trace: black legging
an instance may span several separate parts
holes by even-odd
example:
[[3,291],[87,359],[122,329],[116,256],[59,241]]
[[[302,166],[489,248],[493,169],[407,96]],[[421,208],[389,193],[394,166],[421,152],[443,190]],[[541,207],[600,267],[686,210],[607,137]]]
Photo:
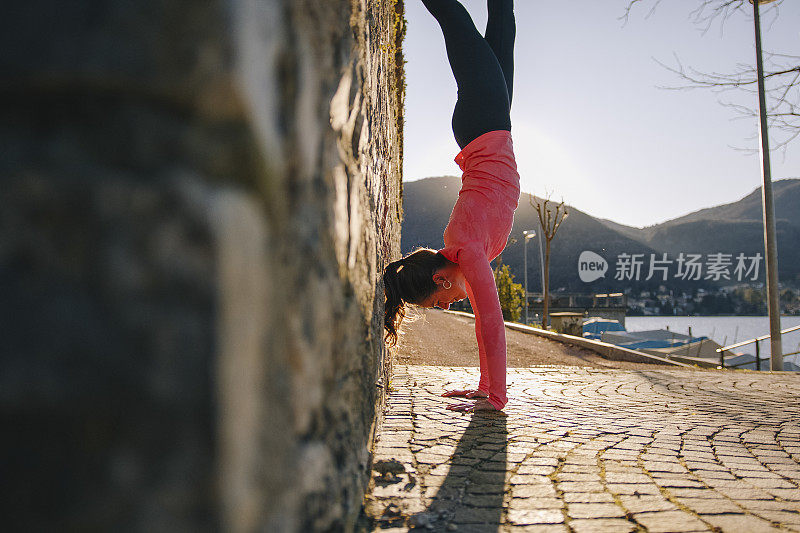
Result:
[[452,127],[456,141],[462,149],[481,134],[496,130],[511,130],[510,111],[513,88],[513,52],[515,36],[515,20],[513,10],[513,0],[488,0],[488,19],[485,36],[481,36],[465,8],[456,0],[422,0],[425,6],[438,22],[443,32],[448,57],[458,88],[458,97],[452,117]]

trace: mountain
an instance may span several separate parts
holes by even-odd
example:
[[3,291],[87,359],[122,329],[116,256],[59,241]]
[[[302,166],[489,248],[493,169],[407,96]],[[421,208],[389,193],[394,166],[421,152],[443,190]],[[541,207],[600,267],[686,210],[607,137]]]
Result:
[[[643,244],[674,255],[681,252],[746,254],[751,255],[764,250],[761,191],[760,187],[739,201],[696,211],[660,224],[643,228],[634,228],[603,219],[605,225]],[[779,278],[784,282],[799,281],[800,263],[800,179],[786,179],[773,182],[773,189],[778,247]]]
[[[763,252],[763,231],[760,220],[761,214],[760,193],[759,189],[739,201],[702,210],[648,228],[636,228],[597,218],[572,207],[553,242],[550,273],[552,290],[601,292],[614,291],[633,286],[645,289],[663,284],[675,289],[699,288],[714,285],[714,280],[686,280],[676,277],[678,254],[702,254],[703,260],[710,261],[709,254],[731,254],[728,272],[735,282],[734,270],[737,256],[744,253],[747,259]],[[460,189],[460,177],[442,176],[405,183],[403,195],[404,215],[401,244],[404,255],[421,246],[439,248],[443,246],[442,234]],[[779,250],[779,273],[782,281],[800,281],[800,179],[788,179],[775,182],[773,190],[775,199]],[[537,215],[530,202],[531,195],[522,193],[509,243],[501,258],[517,276],[519,283],[523,277],[523,230],[539,228]],[[604,277],[585,283],[578,277],[578,260],[583,251],[592,251],[608,261],[608,270]],[[626,255],[642,254],[643,261],[638,282],[628,279],[616,280],[617,265]],[[530,289],[535,292],[540,286],[539,237],[528,242],[528,272]],[[664,259],[664,252],[670,262],[667,281],[663,281],[663,273],[656,269],[648,281],[650,259]],[[758,280],[764,281],[762,260]],[[732,283],[722,278],[721,283]]]
[[[712,220],[737,222],[746,221],[754,221],[761,224],[762,218],[762,206],[761,189],[760,187],[739,201],[718,206],[702,209],[657,225],[641,228],[626,226],[609,220],[601,219],[606,225],[635,239],[650,242],[657,237],[658,232],[663,234],[665,229],[673,226],[686,227],[687,223]],[[773,193],[776,221],[778,225],[787,223],[791,226],[800,227],[800,179],[786,179],[773,182]]]
[[[760,186],[750,194],[736,202],[700,210],[664,223],[658,226],[676,225],[701,220],[716,220],[737,221],[748,220],[762,222],[762,195]],[[773,194],[776,218],[777,222],[784,221],[796,227],[800,227],[800,179],[786,179],[773,182]]]

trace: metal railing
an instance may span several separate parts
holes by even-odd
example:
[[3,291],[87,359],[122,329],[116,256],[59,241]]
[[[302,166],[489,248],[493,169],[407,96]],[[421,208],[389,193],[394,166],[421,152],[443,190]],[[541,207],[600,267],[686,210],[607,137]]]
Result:
[[[760,342],[765,340],[770,339],[770,334],[765,335],[716,349],[719,354],[720,362],[720,367],[725,368],[724,360],[725,352],[744,346],[755,343],[755,365],[756,370],[760,370],[760,363],[761,359],[760,354]],[[781,330],[781,335],[794,331],[800,330],[800,325]],[[799,354],[800,351],[783,354],[783,357]],[[734,368],[748,363],[742,363],[739,365],[729,365],[730,368]]]

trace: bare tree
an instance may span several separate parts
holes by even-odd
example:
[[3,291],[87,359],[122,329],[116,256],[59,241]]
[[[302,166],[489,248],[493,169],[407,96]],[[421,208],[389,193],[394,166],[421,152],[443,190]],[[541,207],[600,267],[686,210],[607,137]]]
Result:
[[[773,135],[772,149],[785,149],[788,144],[800,136],[800,56],[774,52],[764,51],[764,76],[766,88],[767,112],[770,130]],[[678,77],[683,83],[670,89],[687,89],[706,88],[721,92],[732,90],[742,90],[756,94],[757,88],[757,75],[755,65],[740,64],[729,72],[701,72],[685,65],[676,57],[674,67],[658,62]],[[690,20],[707,32],[716,21],[723,27],[727,20],[738,13],[751,13],[752,7],[748,0],[696,0],[696,7],[689,15]],[[655,11],[661,0],[629,0],[621,19],[627,22],[632,11],[638,4],[650,4],[649,16]],[[758,110],[747,106],[721,102],[741,116],[758,117]],[[776,18],[779,14],[779,7],[786,0],[777,0],[764,9],[764,13]]]
[[545,253],[543,269],[544,276],[542,325],[544,329],[547,329],[549,321],[549,267],[551,251],[551,243],[563,221],[568,217],[568,211],[563,200],[559,204],[552,205],[549,193],[545,199],[535,198],[532,194],[529,198],[530,203],[537,213],[539,220],[542,234],[545,239]]

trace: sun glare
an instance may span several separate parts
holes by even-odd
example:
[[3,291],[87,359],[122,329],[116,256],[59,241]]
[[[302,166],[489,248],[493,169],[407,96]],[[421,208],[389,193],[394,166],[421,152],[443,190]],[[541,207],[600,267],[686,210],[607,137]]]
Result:
[[571,203],[576,203],[577,199],[591,193],[592,184],[586,178],[587,174],[581,171],[567,150],[554,139],[523,120],[516,120],[513,129],[514,148],[523,191],[533,193],[539,196],[549,193],[556,199],[563,198]]

